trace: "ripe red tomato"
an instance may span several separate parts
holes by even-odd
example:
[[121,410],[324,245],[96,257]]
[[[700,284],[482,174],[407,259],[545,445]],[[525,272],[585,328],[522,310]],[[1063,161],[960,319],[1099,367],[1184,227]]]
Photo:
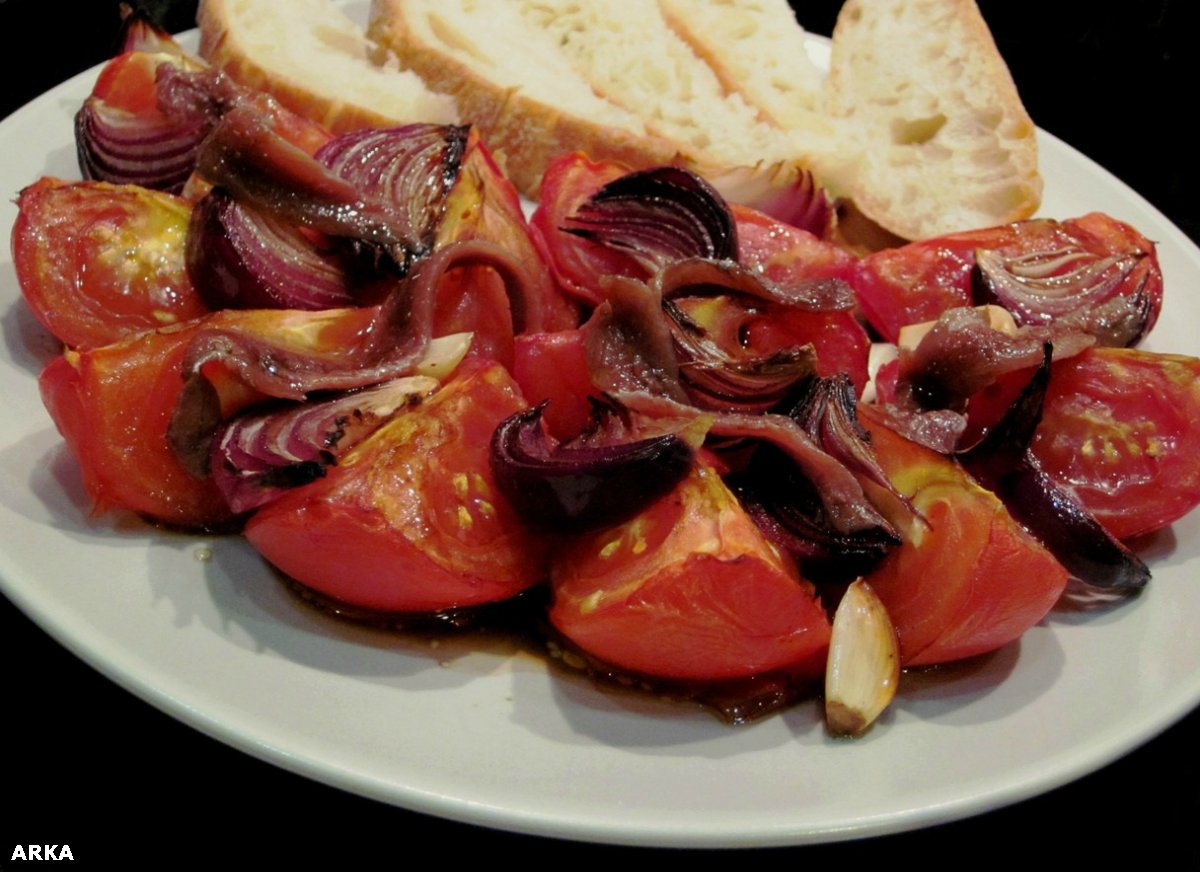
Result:
[[167,445],[167,430],[183,385],[180,370],[187,340],[197,327],[188,324],[178,331],[148,332],[128,341],[89,351],[69,352],[50,363],[39,377],[43,402],[80,466],[86,491],[92,499],[96,513],[122,507],[173,526],[203,528],[221,525],[232,516],[216,486],[189,473]]
[[133,115],[162,117],[157,101],[156,77],[158,68],[163,62],[184,68],[185,64],[179,56],[159,52],[129,51],[118,55],[107,63],[98,77],[91,96],[101,100],[110,108],[123,110]]
[[547,333],[527,333],[516,338],[513,374],[527,400],[534,406],[549,400],[542,417],[551,435],[560,440],[568,440],[578,435],[589,421],[591,409],[588,397],[598,393],[592,384],[582,330],[576,329]]
[[1011,255],[1076,248],[1101,256],[1131,253],[1145,255],[1145,259],[1123,283],[1127,294],[1140,287],[1148,296],[1152,312],[1145,330],[1149,331],[1162,304],[1162,280],[1152,243],[1131,227],[1099,212],[1060,222],[1042,219],[953,234],[871,254],[858,262],[853,279],[863,315],[885,340],[895,342],[901,326],[933,320],[949,308],[972,305],[971,277],[977,248]]
[[856,257],[838,246],[823,240],[807,231],[794,227],[748,207],[732,204],[731,209],[737,225],[739,262],[755,269],[777,284],[785,284],[831,278],[852,281]]
[[1126,539],[1168,525],[1200,504],[1200,359],[1131,349],[1093,348],[1077,356],[1054,363],[1040,424],[1031,447],[1047,474],[1068,487],[1111,534]]
[[624,524],[578,537],[555,555],[552,567],[553,603],[548,616],[558,632],[595,658],[629,672],[663,679],[716,680],[746,677],[778,669],[821,670],[830,632],[827,616],[811,585],[799,578],[793,565],[770,546],[714,471],[700,466],[670,493]]
[[[560,294],[548,268],[533,245],[516,190],[500,171],[476,130],[472,127],[460,174],[447,200],[437,234],[436,246],[463,240],[477,239],[491,242],[508,251],[521,265],[526,277],[525,299],[510,301],[502,281],[489,266],[461,266],[443,277],[439,286],[434,328],[435,335],[469,331],[474,333],[470,354],[512,365],[514,327],[535,331],[569,329],[578,323],[578,307]],[[525,322],[514,325],[511,310],[514,306]]]
[[288,493],[260,510],[247,524],[246,535],[267,560],[298,581],[334,599],[361,608],[390,613],[421,613],[502,600],[544,580],[546,543],[528,531],[494,484],[489,457],[491,435],[500,421],[526,406],[507,371],[495,363],[468,362],[458,376],[425,402],[404,412],[348,452],[323,478]]
[[18,217],[12,232],[13,259],[23,295],[38,320],[67,346],[92,349],[146,331],[196,318],[209,311],[188,280],[183,253],[191,207],[180,198],[134,186],[116,186],[100,182],[71,183],[45,178],[21,191]]
[[1012,641],[1041,620],[1062,594],[1068,577],[1062,566],[1013,519],[995,495],[979,486],[953,461],[907,440],[888,429],[870,406],[861,406],[860,418],[871,434],[872,445],[884,471],[900,493],[908,497],[929,525],[914,517],[893,498],[874,487],[871,494],[905,538],[866,579],[883,602],[897,630],[904,665],[928,665],[964,658],[996,649]]
[[645,279],[648,273],[633,257],[605,246],[559,230],[570,215],[603,185],[628,173],[628,167],[609,161],[594,162],[580,152],[561,156],[548,166],[542,180],[538,205],[530,220],[531,238],[561,289],[575,300],[588,306],[595,306],[604,300],[598,279],[607,274]]

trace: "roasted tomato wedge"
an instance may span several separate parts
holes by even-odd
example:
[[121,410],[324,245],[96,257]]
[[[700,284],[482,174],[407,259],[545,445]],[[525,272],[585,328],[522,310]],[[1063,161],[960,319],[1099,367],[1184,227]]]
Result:
[[1200,502],[1200,359],[1128,349],[1093,348],[1076,357],[1054,363],[1040,424],[1031,448],[1047,473],[1070,489],[1115,538],[1128,538],[1160,528],[1185,515]]
[[[501,280],[490,268],[482,266],[461,267],[447,274],[440,282],[434,328],[435,335],[473,331],[472,354],[511,365],[513,330],[556,330],[574,327],[578,320],[578,307],[561,295],[531,239],[516,190],[502,174],[473,127],[468,140],[459,177],[447,200],[437,234],[437,246],[463,240],[480,239],[495,243],[513,255],[525,271],[527,299],[510,301]],[[513,323],[513,308],[525,316],[527,323]]]
[[1146,332],[1152,327],[1162,303],[1162,278],[1152,243],[1131,227],[1101,213],[1093,213],[1061,222],[1041,219],[945,236],[879,252],[857,262],[854,279],[863,315],[885,340],[895,342],[901,326],[935,320],[945,310],[988,300],[974,300],[971,274],[976,265],[975,250],[984,249],[1006,256],[1045,254],[1050,262],[1057,258],[1071,264],[1070,253],[1101,257],[1129,254],[1141,259],[1137,266],[1120,282],[1119,295],[1145,294],[1148,306]]
[[[206,330],[228,331],[261,341],[268,363],[272,349],[325,352],[339,348],[369,322],[368,310],[345,309],[311,313],[285,310],[225,310],[191,322],[141,334],[123,342],[81,352],[71,351],[48,366],[40,379],[44,403],[81,466],[85,485],[98,510],[125,508],[177,527],[208,527],[229,521],[230,513],[211,481],[193,475],[168,444],[168,432],[185,386],[182,370],[189,343]],[[203,375],[215,390],[221,416],[228,416],[264,396],[246,384],[235,370],[216,360],[203,365]]]
[[628,672],[661,679],[701,681],[741,678],[779,669],[822,667],[830,630],[826,614],[813,589],[765,540],[712,468],[699,467],[671,492],[626,523],[575,539],[555,556],[552,569],[553,599],[549,620],[568,640],[598,660]]
[[604,299],[598,282],[602,276],[615,275],[645,279],[646,271],[630,255],[559,230],[570,215],[603,185],[626,174],[629,168],[611,161],[594,162],[580,152],[561,156],[548,166],[541,185],[538,205],[530,220],[531,236],[556,281],[565,293],[584,305],[595,306]]
[[150,330],[198,317],[209,311],[190,284],[185,268],[184,249],[191,206],[177,197],[134,186],[116,186],[100,182],[70,183],[46,177],[20,193],[19,214],[12,233],[13,260],[24,297],[39,321],[67,346],[95,348]]
[[590,420],[591,406],[587,397],[596,394],[589,371],[583,331],[578,328],[554,332],[529,333],[516,337],[513,375],[532,407],[549,400],[542,418],[551,435],[561,441],[576,437]]
[[544,579],[545,544],[529,533],[495,486],[488,455],[491,436],[500,421],[526,406],[508,372],[494,363],[468,362],[461,373],[429,400],[404,412],[346,453],[324,478],[294,490],[259,511],[247,524],[246,535],[266,559],[299,582],[331,598],[356,607],[386,613],[426,613],[506,599]]
[[[94,503],[94,510],[127,509],[173,526],[203,528],[221,525],[231,519],[231,513],[213,482],[192,476],[168,446],[167,431],[183,385],[180,371],[187,343],[198,327],[194,323],[178,329],[146,333],[125,342],[83,352],[70,351],[50,363],[39,378],[43,401],[81,468],[85,488]],[[252,399],[231,380],[225,393],[231,409]]]
[[865,484],[875,501],[905,538],[866,579],[885,604],[897,630],[904,665],[929,665],[963,658],[1000,648],[1040,621],[1058,599],[1067,583],[1067,573],[1052,556],[1017,523],[993,494],[977,485],[957,464],[890,431],[870,406],[860,407],[860,418],[869,431],[879,463],[899,492],[909,499],[923,518],[918,518],[882,490]]

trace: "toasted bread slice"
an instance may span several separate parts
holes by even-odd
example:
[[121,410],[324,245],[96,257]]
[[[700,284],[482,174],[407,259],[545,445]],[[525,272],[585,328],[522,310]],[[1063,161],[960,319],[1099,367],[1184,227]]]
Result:
[[512,3],[495,0],[373,0],[368,36],[395,52],[403,67],[418,73],[433,90],[451,96],[463,121],[477,125],[518,189],[530,196],[536,195],[543,170],[553,157],[565,151],[583,150],[596,159],[611,159],[637,167],[676,162],[678,147],[650,133],[640,117],[597,95],[585,79],[574,70],[546,32],[529,26]]
[[200,54],[214,64],[227,70],[237,80],[270,93],[286,107],[318,121],[334,132],[415,122],[449,123],[457,120],[456,106],[450,98],[432,92],[416,74],[376,65],[369,57],[370,45],[362,29],[328,0],[202,0],[197,18],[201,33]]
[[1017,220],[1032,216],[1040,203],[1042,183],[1038,170],[1035,128],[1021,102],[1014,83],[973,0],[847,0],[834,31],[831,67],[826,86],[826,110],[847,124],[846,132],[862,145],[865,158],[850,192],[859,210],[889,230],[910,240]]

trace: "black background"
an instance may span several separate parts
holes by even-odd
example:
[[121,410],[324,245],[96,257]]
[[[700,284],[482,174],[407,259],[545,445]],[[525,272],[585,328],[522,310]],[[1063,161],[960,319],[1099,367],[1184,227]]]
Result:
[[[67,653],[0,597],[0,638],[3,649],[0,851],[1,869],[17,843],[70,843],[77,860],[264,859],[351,862],[380,858],[397,864],[456,856],[466,846],[523,863],[581,859],[710,859],[713,852],[657,853],[639,849],[582,845],[494,832],[423,817],[313,783],[236,752],[191,730],[120,690]],[[1200,71],[1193,49],[1199,7],[1184,0],[1143,0],[1121,4],[1017,0],[980,2],[1034,121],[1108,168],[1159,207],[1195,240],[1200,240],[1200,215],[1192,117]],[[857,842],[717,855],[726,862],[886,862],[901,858],[937,863],[1018,862],[1057,854],[1079,862],[1128,856],[1197,866],[1200,851],[1194,832],[1200,815],[1200,713],[1193,713],[1167,732],[1101,772],[1020,805],[929,830]],[[58,4],[41,0],[0,0],[0,118],[54,83],[105,58],[117,30],[116,4],[101,0]],[[800,18],[810,31],[829,34],[839,3],[799,0]],[[166,1],[169,29],[189,28],[195,5]],[[435,851],[433,859],[414,856],[417,844]]]

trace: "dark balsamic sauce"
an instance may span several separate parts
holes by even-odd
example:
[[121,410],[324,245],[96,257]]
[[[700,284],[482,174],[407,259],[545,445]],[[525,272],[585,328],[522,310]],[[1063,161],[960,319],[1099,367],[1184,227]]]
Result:
[[352,606],[307,587],[294,580],[281,576],[293,594],[307,605],[338,619],[392,632],[434,640],[450,637],[479,642],[478,648],[494,647],[498,640],[538,658],[554,670],[573,677],[582,675],[603,692],[647,694],[671,704],[698,705],[730,725],[748,724],[818,695],[824,668],[823,653],[790,669],[773,671],[746,678],[722,680],[670,680],[633,673],[589,655],[558,633],[545,618],[550,596],[548,587],[538,586],[500,603],[449,609],[433,613],[383,613]]

